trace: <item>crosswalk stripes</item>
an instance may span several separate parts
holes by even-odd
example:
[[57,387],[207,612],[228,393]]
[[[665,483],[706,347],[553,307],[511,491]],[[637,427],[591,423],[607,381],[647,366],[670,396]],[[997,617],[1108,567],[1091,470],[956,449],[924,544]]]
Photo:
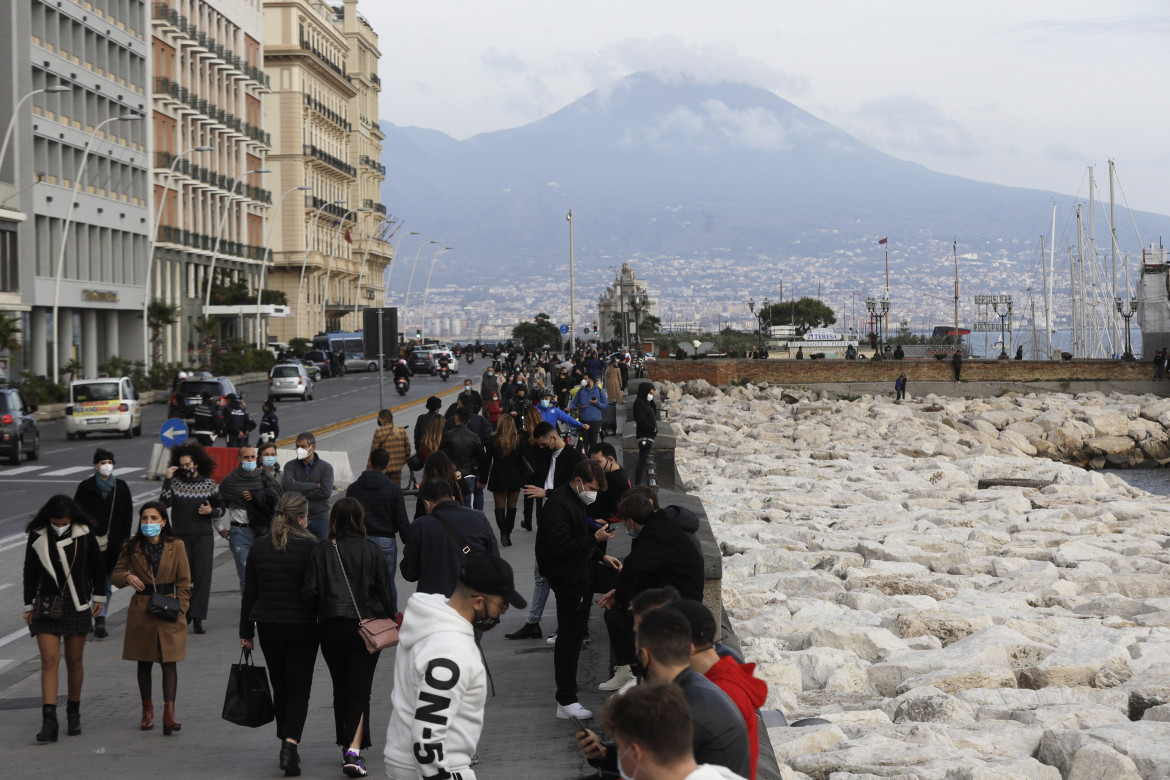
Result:
[[5,477],[16,476],[31,473],[46,468],[45,466],[35,465],[28,466],[24,466],[0,472],[0,476]]
[[[41,465],[28,465],[6,470],[0,470],[0,479],[23,476],[27,475],[36,478],[63,477],[74,475],[79,475],[85,472],[92,472],[92,466],[79,466],[49,471],[43,471],[49,467]],[[126,480],[141,478],[145,475],[145,469],[139,468],[130,470],[116,472],[117,477]]]
[[66,476],[94,470],[92,466],[76,466],[49,472],[36,475],[47,477]]

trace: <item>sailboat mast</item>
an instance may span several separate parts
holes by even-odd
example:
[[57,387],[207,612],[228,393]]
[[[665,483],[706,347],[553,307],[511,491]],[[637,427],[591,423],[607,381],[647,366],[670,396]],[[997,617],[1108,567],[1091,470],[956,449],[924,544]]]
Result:
[[1046,316],[1046,327],[1049,359],[1052,354],[1052,344],[1051,309],[1052,287],[1055,282],[1055,245],[1056,211],[1057,207],[1054,202],[1052,217],[1052,223],[1050,231],[1050,247],[1049,272],[1053,281],[1053,285],[1050,285],[1046,298],[1045,304]]
[[1049,279],[1048,270],[1045,257],[1045,237],[1041,234],[1040,241],[1040,255],[1042,271],[1043,285],[1042,291],[1045,321],[1045,328],[1047,348],[1045,355],[1045,359],[1051,359],[1051,337],[1048,302]]
[[[1118,250],[1115,201],[1115,173],[1114,162],[1111,158],[1108,162],[1110,209],[1111,256],[1112,264],[1112,297],[1115,302],[1119,296],[1118,287]],[[1122,326],[1120,312],[1115,311],[1112,319],[1115,333],[1114,344],[1115,351],[1122,340],[1120,330]],[[1127,288],[1125,298],[1129,297]]]
[[1081,348],[1078,357],[1089,356],[1084,352],[1085,342],[1084,279],[1084,239],[1082,209],[1079,203],[1077,209],[1077,258],[1076,262],[1077,274],[1074,284],[1073,296],[1077,306],[1080,310],[1078,320],[1079,331],[1078,342]]
[[960,295],[959,290],[959,276],[957,256],[957,237],[953,243],[953,251],[955,271],[954,300],[954,325],[955,345],[959,343],[960,336],[959,331],[959,299]]

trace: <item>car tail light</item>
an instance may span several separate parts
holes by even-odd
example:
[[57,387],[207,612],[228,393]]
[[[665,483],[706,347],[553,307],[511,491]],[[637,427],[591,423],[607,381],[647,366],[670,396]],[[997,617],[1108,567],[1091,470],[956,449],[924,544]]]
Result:
[[9,414],[4,414],[0,419],[0,423],[6,424],[11,424],[15,421],[13,415]]
[[170,400],[169,402],[171,406],[176,406],[177,404],[177,396],[173,394],[170,396]]
[[298,381],[298,387],[304,386],[303,385],[303,379],[299,377],[298,378],[297,383]]
[[122,414],[130,411],[130,407],[127,403],[123,403],[119,405],[119,410]]
[[226,396],[222,396],[219,400],[218,405],[222,406],[226,406]]

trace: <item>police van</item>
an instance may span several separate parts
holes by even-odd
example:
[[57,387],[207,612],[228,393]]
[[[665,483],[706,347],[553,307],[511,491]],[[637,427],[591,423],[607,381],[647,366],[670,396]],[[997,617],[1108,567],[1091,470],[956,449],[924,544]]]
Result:
[[120,433],[126,438],[141,435],[141,406],[138,393],[129,377],[100,376],[95,379],[82,379],[71,382],[69,403],[65,411],[65,424],[66,438],[70,441],[85,437],[88,433]]

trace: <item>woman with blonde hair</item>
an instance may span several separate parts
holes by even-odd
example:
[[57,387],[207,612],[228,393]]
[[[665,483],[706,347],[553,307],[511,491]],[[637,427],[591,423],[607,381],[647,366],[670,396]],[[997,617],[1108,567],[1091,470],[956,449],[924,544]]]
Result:
[[431,454],[438,451],[442,440],[445,428],[446,422],[444,418],[440,416],[429,421],[420,444],[419,453],[420,459],[425,463]]
[[304,602],[302,595],[310,558],[318,540],[308,531],[308,501],[301,493],[289,492],[282,495],[275,511],[270,534],[256,540],[249,552],[245,569],[245,584],[241,603],[240,646],[251,651],[254,647],[253,638],[258,626],[260,642],[272,684],[277,736],[281,741],[279,765],[288,777],[300,775],[298,748],[307,715],[319,639],[315,610]]
[[531,469],[525,469],[527,449],[524,442],[526,438],[519,435],[516,424],[510,416],[500,418],[496,433],[489,440],[487,448],[490,462],[487,486],[492,493],[495,510],[495,519],[499,534],[500,546],[505,547],[512,545],[510,536],[515,524],[519,494]]

